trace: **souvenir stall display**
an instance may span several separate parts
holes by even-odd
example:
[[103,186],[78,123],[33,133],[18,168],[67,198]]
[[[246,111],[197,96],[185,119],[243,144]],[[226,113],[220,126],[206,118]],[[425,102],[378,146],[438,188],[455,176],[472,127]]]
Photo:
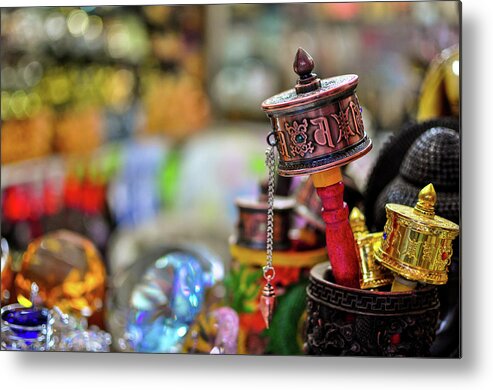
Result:
[[47,7],[5,8],[1,14],[1,287],[1,350],[211,354],[448,357],[461,357],[460,148],[460,6],[452,2],[365,2],[361,3],[328,3]]

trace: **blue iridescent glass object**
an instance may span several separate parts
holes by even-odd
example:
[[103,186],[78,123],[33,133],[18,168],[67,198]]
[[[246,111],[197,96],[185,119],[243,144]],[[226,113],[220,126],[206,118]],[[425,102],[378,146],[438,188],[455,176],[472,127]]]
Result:
[[192,255],[182,252],[172,252],[156,260],[145,272],[140,282],[136,284],[131,294],[129,316],[127,323],[127,334],[133,345],[134,350],[140,352],[154,352],[171,353],[180,351],[181,345],[188,330],[201,308],[204,300],[205,276],[199,261]]

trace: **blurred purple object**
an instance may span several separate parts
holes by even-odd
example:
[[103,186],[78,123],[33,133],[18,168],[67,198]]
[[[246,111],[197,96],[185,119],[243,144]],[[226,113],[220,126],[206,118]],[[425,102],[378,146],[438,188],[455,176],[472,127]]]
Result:
[[239,326],[239,317],[235,310],[228,307],[222,307],[213,311],[213,315],[217,322],[218,329],[215,341],[215,347],[211,350],[211,354],[236,354],[237,350]]

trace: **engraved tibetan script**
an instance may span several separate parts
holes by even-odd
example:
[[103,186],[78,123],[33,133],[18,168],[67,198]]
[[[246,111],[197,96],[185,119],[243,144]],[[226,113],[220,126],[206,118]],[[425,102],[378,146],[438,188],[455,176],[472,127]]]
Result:
[[311,120],[310,121],[311,124],[317,126],[317,128],[314,132],[314,139],[316,143],[323,146],[327,145],[331,147],[335,147],[334,146],[331,133],[327,118],[322,116]]
[[330,114],[329,116],[321,116],[313,118],[305,118],[284,123],[284,129],[277,124],[275,134],[279,153],[285,158],[294,158],[298,156],[303,157],[308,154],[312,154],[316,149],[317,145],[332,148],[336,148],[338,144],[344,140],[347,144],[351,137],[357,135],[361,136],[364,135],[364,130],[362,116],[359,106],[352,101],[343,109],[339,103],[339,109],[337,113]]

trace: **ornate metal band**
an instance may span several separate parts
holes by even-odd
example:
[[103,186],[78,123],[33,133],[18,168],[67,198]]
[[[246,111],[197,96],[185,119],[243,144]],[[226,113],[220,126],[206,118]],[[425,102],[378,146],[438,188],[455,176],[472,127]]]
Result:
[[360,280],[360,287],[363,289],[369,289],[381,287],[386,286],[392,283],[393,278],[379,278],[375,277],[367,276],[368,281],[361,279]]
[[313,173],[322,170],[344,165],[369,152],[372,147],[372,142],[366,135],[359,142],[351,146],[346,149],[334,152],[329,155],[317,158],[291,162],[279,161],[279,174],[286,176],[294,176]]
[[286,176],[310,173],[318,170],[343,165],[371,150],[371,142],[365,134],[362,116],[362,111],[357,97],[354,93],[348,96],[324,105],[290,115],[279,115],[271,114],[270,118],[274,132],[280,157],[279,168],[279,173]]
[[448,280],[448,273],[442,270],[438,271],[434,271],[427,269],[413,266],[402,261],[402,259],[397,259],[388,255],[388,254],[379,249],[375,258],[384,266],[394,272],[410,280],[428,284],[440,285],[445,284]]
[[308,298],[318,302],[319,304],[352,313],[361,314],[368,314],[376,316],[393,316],[401,314],[417,314],[431,309],[435,309],[439,307],[439,302],[436,287],[431,287],[404,293],[396,293],[374,292],[347,288],[327,281],[323,279],[323,269],[327,269],[327,263],[325,267],[321,267],[325,264],[320,264],[312,269],[310,276],[310,283],[307,289]]

